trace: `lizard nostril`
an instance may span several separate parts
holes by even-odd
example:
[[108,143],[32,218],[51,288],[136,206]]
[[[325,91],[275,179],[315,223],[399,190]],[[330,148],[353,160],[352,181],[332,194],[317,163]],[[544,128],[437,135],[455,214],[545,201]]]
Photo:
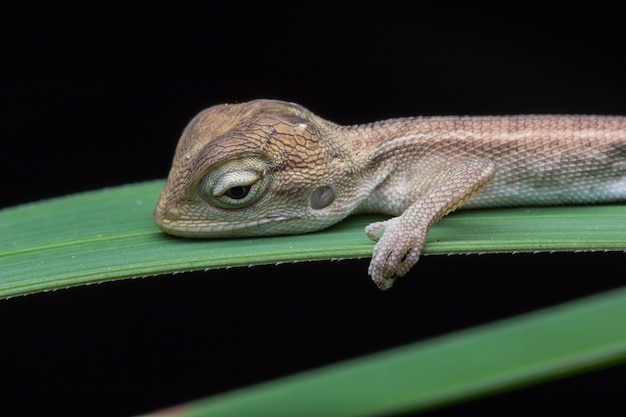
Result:
[[164,214],[163,219],[169,221],[175,221],[180,219],[181,215],[179,210],[175,208],[171,208],[164,212]]

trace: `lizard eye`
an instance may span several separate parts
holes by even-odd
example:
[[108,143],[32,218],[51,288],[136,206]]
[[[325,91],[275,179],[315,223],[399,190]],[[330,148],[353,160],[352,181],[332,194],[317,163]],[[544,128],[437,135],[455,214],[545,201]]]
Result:
[[230,161],[216,167],[206,173],[199,184],[199,191],[203,198],[210,204],[221,208],[230,209],[242,208],[250,205],[257,201],[263,194],[270,180],[266,174],[267,170],[267,163],[259,158],[249,158]]
[[238,186],[228,189],[225,193],[225,195],[233,199],[238,200],[245,198],[251,190],[251,186]]

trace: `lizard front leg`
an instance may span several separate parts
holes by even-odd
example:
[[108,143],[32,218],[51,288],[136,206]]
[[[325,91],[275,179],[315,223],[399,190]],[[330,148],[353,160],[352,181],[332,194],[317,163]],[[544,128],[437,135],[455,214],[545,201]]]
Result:
[[495,174],[495,164],[489,160],[481,158],[469,158],[453,162],[430,172],[418,179],[421,184],[427,184],[423,193],[399,216],[385,221],[373,223],[367,226],[365,230],[369,238],[377,242],[368,271],[373,280],[381,290],[387,290],[393,285],[395,278],[405,275],[417,262],[431,226],[442,217],[455,210],[489,183]]

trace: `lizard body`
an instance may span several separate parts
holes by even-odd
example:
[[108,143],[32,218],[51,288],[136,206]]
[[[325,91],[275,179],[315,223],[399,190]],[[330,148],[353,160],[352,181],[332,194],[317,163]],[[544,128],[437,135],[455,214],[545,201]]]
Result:
[[342,126],[326,121],[297,104],[271,100],[256,100],[247,103],[215,106],[201,112],[189,123],[179,142],[169,176],[154,213],[155,222],[164,232],[185,237],[213,238],[305,233],[326,228],[352,214],[363,213],[381,213],[396,217],[367,226],[366,233],[376,244],[368,271],[381,290],[389,288],[396,277],[403,276],[416,263],[432,223],[461,206],[465,208],[509,206],[604,203],[626,200],[626,116],[565,116],[551,115],[419,117],[394,119],[362,125]]

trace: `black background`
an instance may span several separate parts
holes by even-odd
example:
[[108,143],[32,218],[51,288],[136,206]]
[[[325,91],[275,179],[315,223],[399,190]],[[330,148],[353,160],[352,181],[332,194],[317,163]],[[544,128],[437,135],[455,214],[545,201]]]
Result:
[[[166,177],[180,131],[196,112],[213,104],[273,97],[298,102],[324,117],[343,124],[368,122],[388,117],[440,114],[580,113],[626,114],[626,32],[622,10],[597,3],[556,7],[526,3],[485,6],[419,3],[331,5],[315,4],[210,4],[199,8],[161,1],[143,5],[88,4],[72,6],[27,4],[2,12],[2,110],[0,164],[3,177],[2,207],[98,188]],[[98,415],[128,416],[526,312],[624,285],[624,253],[593,254],[424,257],[411,274],[386,293],[379,292],[366,276],[367,260],[268,266],[124,281],[10,299],[0,302],[1,403],[9,415]],[[564,413],[623,412],[626,371],[622,366],[439,410],[431,415],[504,414],[521,415],[549,408]]]

